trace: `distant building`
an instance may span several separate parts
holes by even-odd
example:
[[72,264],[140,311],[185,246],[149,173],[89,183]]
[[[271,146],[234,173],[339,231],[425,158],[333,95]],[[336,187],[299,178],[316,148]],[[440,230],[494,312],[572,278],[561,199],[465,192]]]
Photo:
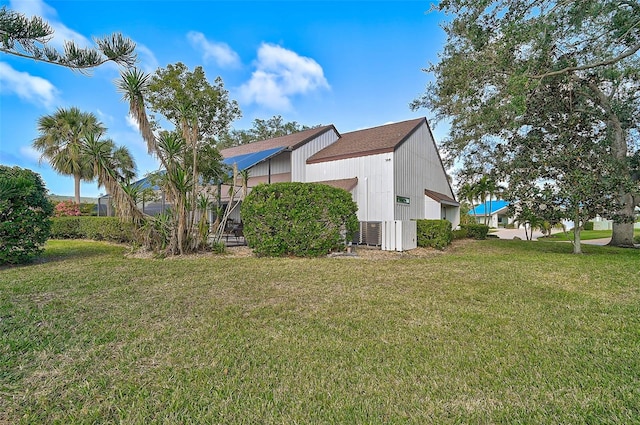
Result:
[[513,219],[508,216],[508,212],[509,202],[502,200],[495,200],[491,201],[487,201],[479,205],[473,207],[468,214],[476,219],[477,223],[482,224],[486,223],[493,228],[504,227],[508,224],[512,223]]

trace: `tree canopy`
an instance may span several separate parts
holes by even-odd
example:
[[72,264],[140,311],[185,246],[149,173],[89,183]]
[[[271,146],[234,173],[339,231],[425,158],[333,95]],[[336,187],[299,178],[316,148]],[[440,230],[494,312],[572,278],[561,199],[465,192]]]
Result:
[[245,130],[232,130],[221,136],[220,140],[217,146],[220,149],[241,145],[283,136],[318,127],[317,125],[310,127],[306,125],[302,125],[295,121],[285,122],[282,116],[276,115],[268,119],[254,119],[252,123],[252,128]]
[[[428,86],[424,94],[412,103],[412,108],[427,107],[435,111],[437,119],[451,119],[451,130],[442,147],[449,164],[462,163],[464,169],[481,174],[493,171],[499,148],[530,143],[530,138],[520,136],[529,131],[533,118],[543,116],[550,105],[544,102],[530,102],[540,91],[544,92],[551,79],[563,78],[563,83],[580,87],[580,95],[584,97],[587,110],[578,112],[607,130],[598,140],[608,146],[597,160],[615,160],[620,174],[627,178],[614,191],[618,199],[618,210],[613,212],[620,225],[618,233],[614,224],[614,241],[627,245],[632,239],[631,219],[634,206],[640,201],[637,180],[635,186],[627,184],[635,179],[630,162],[639,149],[638,131],[640,112],[640,61],[637,53],[640,48],[640,3],[621,0],[586,0],[578,2],[543,0],[500,0],[477,2],[462,0],[443,0],[434,8],[454,16],[444,27],[448,38],[439,63],[432,65],[425,71],[434,73],[435,81]],[[572,128],[547,128],[545,134],[559,134]],[[556,142],[570,142],[571,137],[555,137]],[[554,151],[539,151],[538,155],[554,155]]]
[[54,32],[53,28],[39,16],[29,18],[4,6],[0,10],[0,51],[13,55],[62,66],[83,72],[110,61],[129,67],[134,65],[136,60],[135,43],[118,32],[102,38],[94,38],[96,48],[80,47],[72,41],[65,41],[63,52],[58,51],[49,44]]
[[[169,254],[181,254],[197,250],[207,245],[209,226],[206,213],[210,206],[212,196],[205,190],[205,182],[220,181],[228,177],[215,144],[220,135],[226,133],[231,122],[241,115],[236,101],[230,100],[220,76],[212,84],[208,81],[201,66],[191,71],[181,62],[158,70],[152,76],[135,69],[124,70],[117,86],[129,103],[131,114],[136,120],[150,153],[158,158],[164,170],[157,175],[158,182],[173,203],[169,216],[155,220],[155,234],[148,237],[155,247],[165,248]],[[149,117],[147,108],[158,115]],[[130,203],[130,196],[121,200]],[[169,122],[168,128],[162,128]]]

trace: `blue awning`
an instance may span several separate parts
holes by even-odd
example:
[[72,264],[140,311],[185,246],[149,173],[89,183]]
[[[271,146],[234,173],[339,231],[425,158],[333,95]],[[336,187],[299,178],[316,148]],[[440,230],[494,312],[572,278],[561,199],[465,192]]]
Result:
[[233,166],[234,163],[237,164],[238,171],[242,171],[252,167],[255,165],[272,157],[283,151],[287,147],[279,147],[251,153],[240,155],[235,156],[223,159],[223,163],[229,166]]

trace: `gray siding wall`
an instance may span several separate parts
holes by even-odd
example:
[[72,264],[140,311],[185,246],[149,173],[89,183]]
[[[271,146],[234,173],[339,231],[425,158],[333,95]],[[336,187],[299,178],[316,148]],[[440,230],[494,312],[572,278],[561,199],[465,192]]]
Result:
[[[395,220],[407,220],[425,218],[440,218],[439,215],[434,217],[425,217],[425,197],[424,190],[429,189],[449,196],[454,197],[447,179],[446,173],[441,163],[435,143],[426,124],[417,129],[407,140],[396,149],[394,157],[394,184]],[[402,196],[410,199],[410,204],[406,205],[395,202],[397,196]]]
[[269,175],[269,163],[270,161],[271,175],[287,173],[291,173],[291,152],[283,152],[268,160],[263,162],[256,165],[249,170],[250,177],[267,176]]
[[292,152],[291,159],[291,177],[293,182],[307,182],[306,173],[306,161],[309,157],[338,140],[338,134],[332,129],[324,133]]
[[382,153],[384,154],[370,155],[312,164],[307,165],[307,181],[312,182],[358,177],[358,184],[351,192],[358,206],[357,216],[360,221],[382,221],[393,220],[394,208],[393,187],[393,153]]

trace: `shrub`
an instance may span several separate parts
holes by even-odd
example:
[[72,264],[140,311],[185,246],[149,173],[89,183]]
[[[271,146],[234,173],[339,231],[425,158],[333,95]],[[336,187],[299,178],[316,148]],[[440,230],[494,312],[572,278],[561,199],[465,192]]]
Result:
[[56,204],[54,210],[54,217],[73,216],[80,216],[81,214],[79,204],[74,203],[74,202],[70,200],[68,201],[62,201]]
[[634,236],[634,244],[640,244],[640,235],[636,236]]
[[431,247],[442,250],[452,242],[453,234],[451,224],[448,220],[430,220],[422,219],[417,221],[417,245],[420,247]]
[[134,228],[132,224],[124,222],[116,217],[88,217],[81,217],[80,224],[80,231],[84,238],[96,240],[104,240],[121,243],[130,242],[134,240],[133,235]]
[[466,229],[462,228],[451,231],[453,232],[452,233],[452,236],[454,240],[464,239],[468,237],[468,233]]
[[489,226],[481,224],[467,224],[469,225],[460,226],[467,231],[467,237],[475,239],[486,239],[487,235],[489,231]]
[[594,223],[590,221],[589,222],[585,222],[583,225],[583,230],[594,230]]
[[79,239],[84,237],[80,231],[80,217],[64,216],[62,217],[55,217],[51,219],[51,238],[56,239]]
[[53,209],[51,204],[46,197],[47,191],[39,175],[30,170],[14,167],[0,166],[0,265],[25,263],[33,260],[42,252],[44,244],[49,237],[50,229],[50,217]]
[[105,217],[79,216],[77,217],[55,217],[51,220],[52,224],[51,237],[61,239],[84,239],[103,240],[121,243],[130,242],[134,240],[134,228],[132,224],[123,222],[119,219],[115,217]]
[[97,205],[93,203],[80,203],[79,208],[81,215],[84,215],[93,216],[97,215]]
[[293,182],[289,183],[262,184],[255,187],[242,203],[241,214],[244,226],[243,230],[247,243],[257,255],[276,256],[290,255],[308,257],[325,255],[333,250],[344,249],[345,240],[349,240],[358,228],[358,221],[356,216],[357,206],[347,191],[318,183],[304,183]]

